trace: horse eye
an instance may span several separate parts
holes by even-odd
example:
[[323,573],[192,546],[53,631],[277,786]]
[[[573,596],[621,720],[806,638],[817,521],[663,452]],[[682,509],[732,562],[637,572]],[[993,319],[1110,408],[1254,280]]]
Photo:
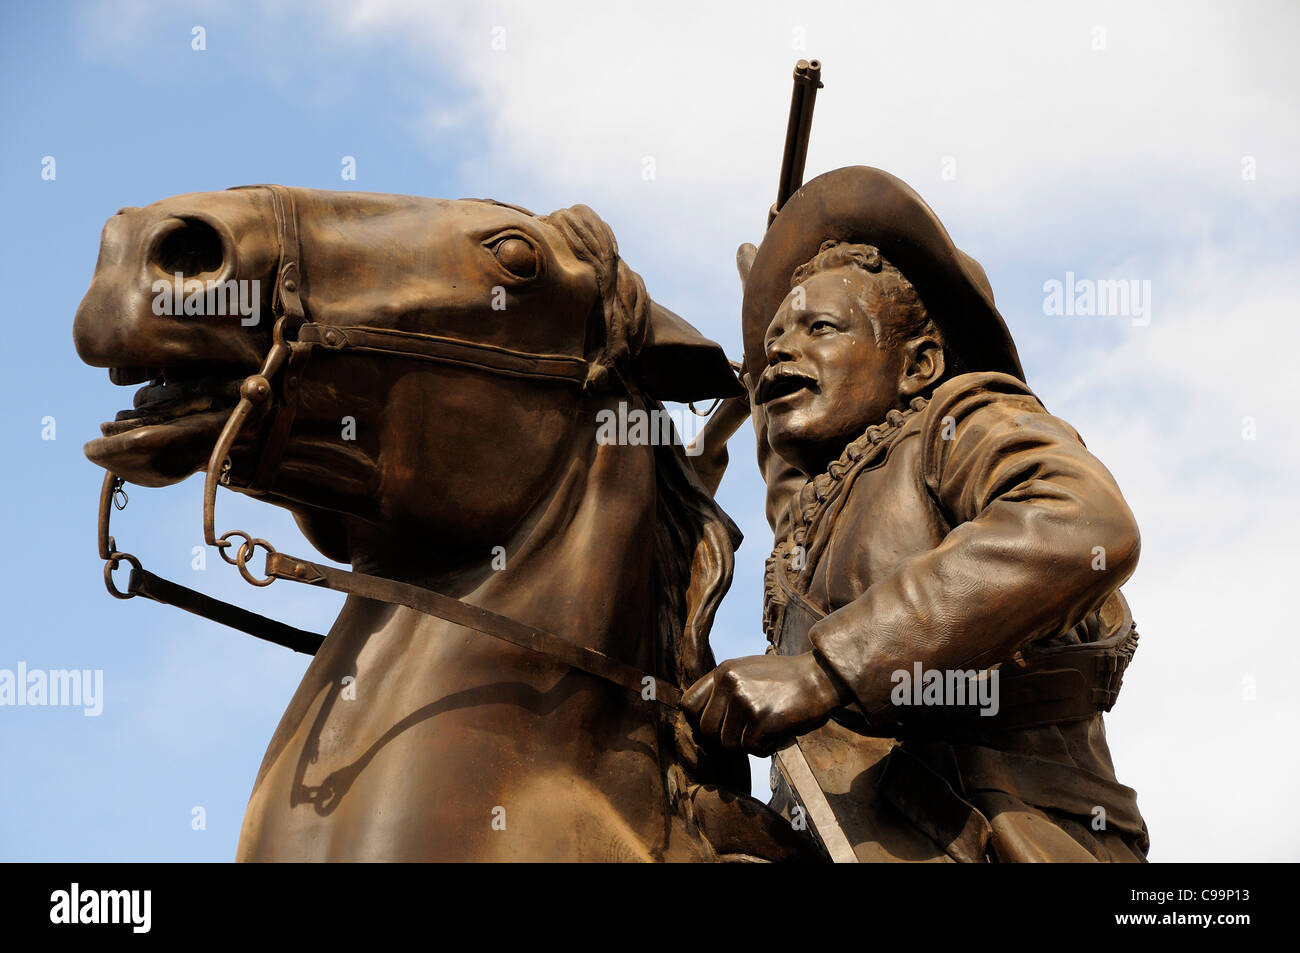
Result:
[[531,278],[537,275],[539,267],[539,258],[537,250],[531,243],[517,236],[508,236],[494,245],[492,250],[503,267],[512,274],[521,278]]

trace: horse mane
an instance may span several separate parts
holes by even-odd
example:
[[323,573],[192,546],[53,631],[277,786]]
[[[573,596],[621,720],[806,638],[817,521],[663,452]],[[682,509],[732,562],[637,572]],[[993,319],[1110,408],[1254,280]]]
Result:
[[[722,542],[730,550],[740,543],[740,532],[699,483],[677,439],[672,446],[654,445],[657,498],[654,547],[660,594],[661,676],[670,677],[685,687],[714,666],[707,640],[708,626],[687,625],[687,597],[698,546]],[[631,367],[645,337],[651,302],[641,278],[621,259],[612,230],[589,206],[577,205],[541,218],[560,232],[575,255],[594,268],[600,300],[589,321],[587,356],[594,368],[585,384],[588,390],[612,390],[644,400],[648,409],[667,413],[662,403],[646,391]],[[729,557],[725,572],[729,586],[731,570]]]
[[[679,441],[671,446],[655,445],[656,512],[653,545],[657,675],[685,688],[716,665],[708,640],[716,606],[731,584],[735,550],[743,535],[700,483]],[[640,276],[621,259],[612,228],[589,207],[581,204],[543,216],[520,206],[491,199],[475,198],[465,200],[512,209],[556,228],[574,255],[594,269],[600,296],[588,319],[586,356],[593,368],[583,387],[594,392],[614,390],[645,402],[648,410],[666,412],[663,404],[643,388],[632,366],[645,337],[651,300]],[[722,580],[709,592],[691,591],[699,573],[710,570]],[[322,536],[328,527],[318,520],[311,537],[318,548],[330,541]],[[326,554],[345,562],[350,561],[343,541]],[[306,518],[298,516],[300,527]]]
[[[660,676],[685,689],[717,664],[708,641],[716,607],[731,584],[735,550],[743,535],[698,479],[678,436],[673,445],[654,445],[656,504],[653,546],[657,660]],[[593,368],[585,386],[594,391],[613,390],[644,401],[648,410],[666,413],[663,403],[646,391],[632,366],[646,335],[651,300],[639,275],[621,259],[612,229],[588,206],[578,205],[538,217],[558,230],[576,257],[593,266],[600,298],[589,319],[587,357]],[[662,725],[691,781],[716,781],[748,791],[749,763],[743,755],[725,759],[704,755],[680,717],[665,718]]]

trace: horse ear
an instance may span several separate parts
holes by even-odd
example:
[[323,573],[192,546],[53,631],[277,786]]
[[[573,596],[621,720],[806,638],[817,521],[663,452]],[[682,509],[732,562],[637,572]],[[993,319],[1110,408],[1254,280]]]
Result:
[[636,361],[642,382],[648,392],[658,400],[683,402],[745,395],[745,391],[721,347],[704,336],[677,314],[651,301],[645,337]]

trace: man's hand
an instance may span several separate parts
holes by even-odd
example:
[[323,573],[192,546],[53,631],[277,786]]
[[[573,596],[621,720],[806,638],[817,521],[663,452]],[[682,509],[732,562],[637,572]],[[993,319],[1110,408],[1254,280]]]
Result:
[[834,710],[850,700],[842,697],[837,681],[823,668],[812,652],[794,656],[754,656],[728,660],[700,679],[686,692],[681,706],[700,737],[729,749],[741,749],[757,756],[766,756],[786,745],[790,740],[824,724]]

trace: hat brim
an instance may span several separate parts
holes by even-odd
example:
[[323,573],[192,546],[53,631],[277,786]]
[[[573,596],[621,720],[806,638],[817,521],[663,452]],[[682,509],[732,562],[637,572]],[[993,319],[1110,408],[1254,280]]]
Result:
[[875,168],[858,166],[833,170],[806,183],[783,207],[764,237],[745,285],[742,315],[746,367],[753,381],[767,364],[763,344],[769,322],[791,289],[792,272],[816,255],[823,241],[832,240],[873,245],[914,285],[928,313],[967,371],[995,371],[1026,379],[1013,340],[993,300],[992,289],[981,266],[957,248],[935,214],[913,189],[891,174]]

